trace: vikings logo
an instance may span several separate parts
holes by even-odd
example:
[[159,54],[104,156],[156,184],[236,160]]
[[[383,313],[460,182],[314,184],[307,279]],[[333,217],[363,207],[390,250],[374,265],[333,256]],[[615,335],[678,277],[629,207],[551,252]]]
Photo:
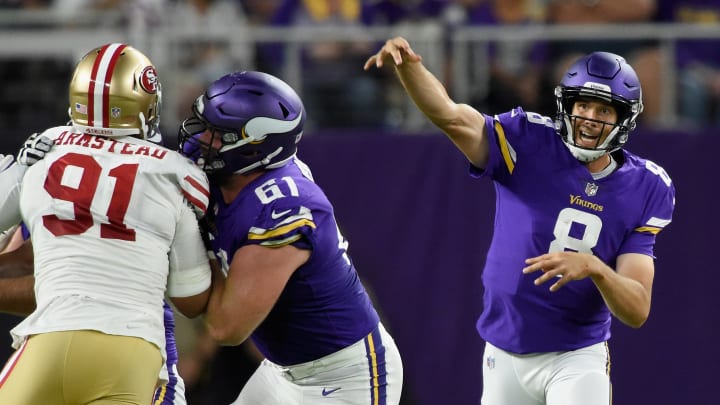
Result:
[[151,66],[146,66],[142,71],[140,75],[139,82],[141,86],[147,93],[154,94],[158,92],[159,83],[155,68]]

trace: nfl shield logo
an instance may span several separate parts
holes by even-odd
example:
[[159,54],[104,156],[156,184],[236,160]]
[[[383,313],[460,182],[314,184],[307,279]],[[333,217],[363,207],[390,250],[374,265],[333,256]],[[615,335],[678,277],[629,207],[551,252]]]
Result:
[[598,185],[597,185],[593,183],[586,183],[585,192],[587,196],[591,197],[596,195],[598,190]]
[[111,110],[111,116],[116,119],[120,117],[121,111],[122,110],[118,107],[112,107]]

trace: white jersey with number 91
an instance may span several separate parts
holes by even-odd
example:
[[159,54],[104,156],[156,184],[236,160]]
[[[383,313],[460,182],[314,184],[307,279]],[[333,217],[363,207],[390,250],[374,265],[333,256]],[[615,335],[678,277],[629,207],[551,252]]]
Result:
[[78,133],[71,127],[56,127],[46,131],[44,135],[55,140],[55,145],[45,158],[28,169],[21,185],[20,204],[23,219],[30,231],[34,246],[37,310],[12,331],[16,345],[27,335],[60,330],[95,330],[110,334],[141,337],[164,349],[163,300],[167,290],[168,296],[183,297],[199,294],[209,286],[210,274],[194,211],[205,212],[208,200],[208,186],[206,176],[187,159],[168,149],[133,137],[107,138]]

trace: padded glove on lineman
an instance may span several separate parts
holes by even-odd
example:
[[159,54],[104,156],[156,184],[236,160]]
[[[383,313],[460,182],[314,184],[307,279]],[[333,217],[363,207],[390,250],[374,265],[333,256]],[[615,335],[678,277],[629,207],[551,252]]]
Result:
[[25,142],[19,151],[17,157],[17,162],[21,165],[30,166],[36,163],[44,157],[46,153],[50,151],[53,145],[53,141],[49,138],[38,133],[33,133]]

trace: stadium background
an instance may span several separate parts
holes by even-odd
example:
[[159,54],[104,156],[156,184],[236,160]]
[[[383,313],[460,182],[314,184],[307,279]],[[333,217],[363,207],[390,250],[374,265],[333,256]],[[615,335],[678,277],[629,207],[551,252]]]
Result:
[[[482,342],[473,328],[481,307],[481,270],[491,234],[494,203],[491,183],[470,179],[463,157],[441,134],[429,127],[406,100],[395,98],[375,105],[366,121],[350,124],[353,118],[368,111],[354,110],[339,112],[347,121],[326,125],[311,121],[298,155],[311,165],[317,181],[335,204],[337,220],[350,243],[349,252],[374,297],[403,354],[406,377],[406,404],[478,404],[481,390]],[[717,184],[711,167],[720,151],[720,127],[691,127],[677,115],[676,99],[667,100],[660,121],[641,124],[626,147],[666,168],[677,188],[677,207],[673,223],[658,238],[653,308],[646,326],[634,331],[615,321],[610,343],[615,404],[717,404],[717,377],[720,373],[720,313],[716,299],[720,276],[716,268],[720,223]],[[304,45],[331,38],[341,41],[356,41],[359,32],[336,27],[312,28],[233,27],[219,31],[190,34],[179,24],[161,29],[148,24],[132,27],[117,13],[86,16],[81,24],[58,24],[57,16],[42,10],[34,12],[0,10],[0,123],[5,128],[0,139],[0,153],[13,153],[28,134],[66,121],[66,87],[74,63],[82,53],[103,42],[125,41],[146,52],[155,61],[164,84],[163,130],[167,142],[172,144],[181,118],[207,70],[198,75],[197,50],[213,45],[233,69],[258,69],[253,62],[257,44],[279,42],[286,44],[284,60],[277,73],[310,97],[305,80],[310,76],[299,53]],[[619,31],[635,38],[662,38],[661,44],[671,51],[675,40],[688,36],[720,37],[718,27],[639,25],[623,27],[571,27],[519,30],[474,27],[450,37],[435,24],[367,28],[362,34],[375,50],[380,40],[399,33],[415,40],[429,67],[452,81],[451,91],[461,95],[472,86],[472,71],[446,67],[444,57],[460,43],[475,44],[494,39],[546,37],[549,41],[566,38],[617,37]],[[397,95],[397,90],[383,73],[370,75],[391,95]],[[674,94],[674,77],[667,76],[667,94]],[[17,318],[2,316],[7,330]],[[9,337],[5,334],[0,344],[9,351]],[[356,76],[362,76],[361,63],[356,62]],[[394,112],[380,119],[377,111]]]

